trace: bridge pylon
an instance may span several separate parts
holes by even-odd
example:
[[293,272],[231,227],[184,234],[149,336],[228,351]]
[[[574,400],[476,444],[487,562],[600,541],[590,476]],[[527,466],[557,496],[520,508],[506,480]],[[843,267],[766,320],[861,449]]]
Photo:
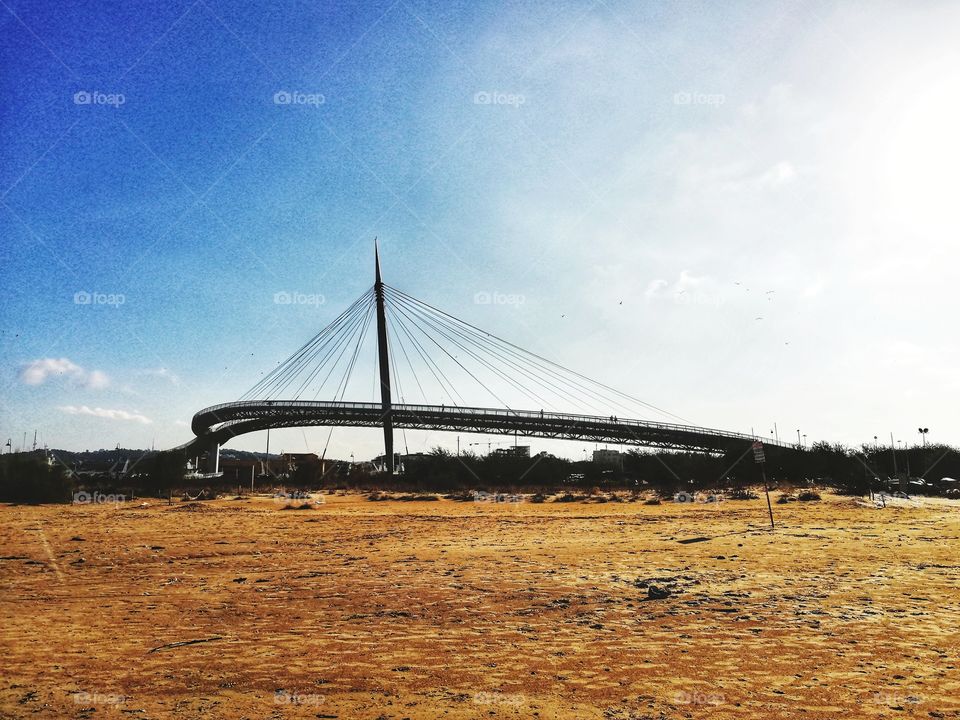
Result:
[[395,473],[395,466],[393,448],[393,424],[389,360],[384,295],[379,258],[378,246],[375,238],[375,282],[374,286],[376,305],[378,348],[378,358],[380,382],[382,419],[384,438],[384,445],[386,466],[391,476]]
[[205,463],[206,472],[208,473],[215,474],[219,472],[219,460],[220,442],[215,442],[208,446]]

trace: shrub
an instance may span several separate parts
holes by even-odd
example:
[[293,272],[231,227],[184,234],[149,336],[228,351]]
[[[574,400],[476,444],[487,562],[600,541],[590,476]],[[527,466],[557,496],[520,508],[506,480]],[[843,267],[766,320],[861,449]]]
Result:
[[64,467],[58,464],[50,465],[41,453],[16,453],[3,456],[0,460],[0,502],[31,503],[67,502],[71,500],[72,487]]

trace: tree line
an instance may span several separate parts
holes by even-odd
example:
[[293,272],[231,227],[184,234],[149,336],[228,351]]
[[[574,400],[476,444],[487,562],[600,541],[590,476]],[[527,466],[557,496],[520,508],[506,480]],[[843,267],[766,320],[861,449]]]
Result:
[[[426,454],[405,458],[404,472],[391,478],[348,463],[329,464],[326,474],[317,467],[301,466],[292,474],[272,475],[265,483],[305,489],[375,489],[414,492],[460,492],[474,490],[509,492],[551,492],[568,488],[598,488],[606,490],[650,490],[665,495],[681,490],[725,489],[759,485],[762,477],[750,448],[711,455],[699,453],[631,449],[622,455],[622,465],[611,467],[588,461],[575,461],[544,453],[529,458],[467,452],[456,454],[439,447]],[[951,486],[940,482],[942,478],[960,478],[960,450],[942,444],[896,450],[866,445],[856,449],[821,441],[805,449],[766,446],[763,470],[770,486],[828,486],[847,494],[866,495],[870,490],[899,489],[901,477],[915,478],[908,490],[928,494],[942,494]],[[232,483],[184,479],[184,457],[174,452],[157,452],[142,459],[130,475],[114,480],[84,478],[75,474],[64,462],[51,462],[43,452],[6,454],[0,458],[0,502],[27,503],[70,502],[78,490],[96,490],[107,493],[163,496],[196,486],[198,482],[217,491],[236,490]]]

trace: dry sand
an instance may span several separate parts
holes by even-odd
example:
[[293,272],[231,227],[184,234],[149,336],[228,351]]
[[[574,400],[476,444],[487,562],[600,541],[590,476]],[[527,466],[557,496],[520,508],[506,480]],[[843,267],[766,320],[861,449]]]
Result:
[[[769,532],[764,500],[692,505],[549,503],[372,502],[345,495],[312,510],[288,511],[268,497],[197,504],[0,506],[2,629],[0,633],[0,717],[5,718],[642,718],[801,718],[960,717],[960,502],[936,501],[878,509],[829,495],[821,502],[773,506],[781,526]],[[650,582],[672,591],[665,599],[647,599]]]

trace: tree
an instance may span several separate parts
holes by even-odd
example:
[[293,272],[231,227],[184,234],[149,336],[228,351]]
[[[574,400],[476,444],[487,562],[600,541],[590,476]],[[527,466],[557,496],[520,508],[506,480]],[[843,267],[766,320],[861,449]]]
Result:
[[67,502],[71,500],[72,485],[66,469],[58,463],[51,464],[41,452],[8,454],[0,458],[0,501],[19,503],[36,503]]

